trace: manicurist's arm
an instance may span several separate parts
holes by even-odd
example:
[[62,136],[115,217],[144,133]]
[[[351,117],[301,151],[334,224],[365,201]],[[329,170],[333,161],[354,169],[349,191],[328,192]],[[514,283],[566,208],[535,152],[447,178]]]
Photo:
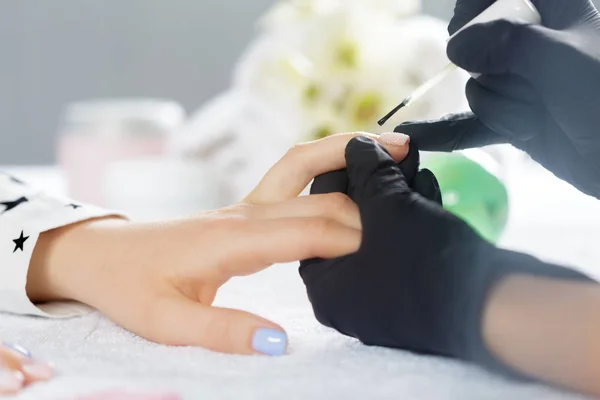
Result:
[[600,286],[561,280],[519,275],[515,275],[507,278],[492,292],[483,319],[484,338],[490,349],[500,359],[513,368],[541,380],[587,393],[600,396],[600,314]]

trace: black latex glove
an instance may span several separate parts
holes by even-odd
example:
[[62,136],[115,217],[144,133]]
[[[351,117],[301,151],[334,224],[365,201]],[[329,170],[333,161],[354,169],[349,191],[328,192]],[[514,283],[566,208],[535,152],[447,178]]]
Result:
[[[529,25],[503,20],[471,26],[457,35],[448,45],[448,56],[455,64],[466,70],[484,75],[468,82],[466,92],[472,113],[460,114],[448,116],[439,121],[411,122],[399,126],[396,130],[410,135],[422,150],[449,151],[498,143],[509,143],[530,154],[533,159],[583,192],[600,199],[600,97],[598,93],[600,82],[600,16],[590,0],[532,0],[542,16],[542,26]],[[458,0],[449,30],[452,34],[491,4],[494,0]]]
[[498,249],[481,238],[464,222],[446,211],[438,204],[411,190],[407,177],[416,176],[417,164],[411,163],[398,166],[383,148],[371,139],[362,137],[351,140],[346,150],[347,176],[340,172],[317,177],[311,193],[345,191],[359,205],[363,230],[361,247],[357,253],[333,260],[312,259],[301,263],[300,271],[317,319],[323,324],[360,340],[365,344],[399,348],[421,353],[451,357],[474,362],[512,376],[511,371],[498,362],[488,351],[481,336],[481,321],[487,297],[496,284],[507,275],[513,272],[581,280],[590,279],[574,271],[544,263],[529,256]]
[[[398,165],[408,185],[413,191],[430,200],[442,206],[442,199],[438,181],[432,172],[427,169],[419,169],[420,161],[420,156],[418,148],[414,145],[409,147],[408,153],[402,162]],[[316,178],[311,187],[311,194],[325,194],[334,192],[348,194],[350,182],[347,169],[335,171],[324,174]]]

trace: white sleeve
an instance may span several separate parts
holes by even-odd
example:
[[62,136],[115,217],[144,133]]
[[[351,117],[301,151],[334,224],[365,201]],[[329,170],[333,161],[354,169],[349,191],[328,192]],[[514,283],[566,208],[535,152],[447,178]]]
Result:
[[16,178],[0,172],[0,311],[21,314],[58,318],[70,317],[89,312],[90,308],[82,304],[74,302],[56,302],[34,305],[29,299],[26,293],[26,283],[29,264],[40,233],[56,228],[92,218],[122,214],[101,209],[90,205],[74,202],[68,199],[50,195],[27,185]]

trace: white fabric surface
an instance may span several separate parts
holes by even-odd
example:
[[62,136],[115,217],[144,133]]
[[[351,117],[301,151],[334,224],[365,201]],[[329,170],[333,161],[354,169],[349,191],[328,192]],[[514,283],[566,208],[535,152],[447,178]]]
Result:
[[[366,347],[319,325],[314,319],[295,265],[281,265],[254,276],[231,281],[218,296],[217,303],[256,312],[281,324],[287,329],[290,337],[289,355],[278,358],[221,355],[195,348],[171,348],[150,343],[121,329],[97,314],[66,320],[51,320],[0,314],[0,337],[27,347],[38,356],[56,362],[59,374],[53,381],[32,387],[16,398],[26,400],[64,399],[71,395],[113,388],[178,391],[185,399],[415,399],[423,400],[467,399],[581,399],[575,395],[536,385],[518,385],[502,380],[476,368],[452,361],[412,355],[401,351]],[[511,187],[518,189],[512,197],[514,210],[505,242],[507,246],[532,252],[544,258],[577,265],[597,275],[594,266],[600,258],[598,224],[600,205],[594,200],[580,195],[567,185],[559,184],[547,173],[517,171],[513,176]]]

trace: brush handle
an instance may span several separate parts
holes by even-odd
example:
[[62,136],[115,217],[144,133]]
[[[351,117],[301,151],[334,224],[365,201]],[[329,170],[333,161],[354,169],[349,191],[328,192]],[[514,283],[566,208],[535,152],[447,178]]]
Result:
[[[522,21],[533,24],[541,24],[541,16],[530,0],[498,0],[447,39],[447,43],[463,30],[475,24],[489,22],[500,19],[504,19]],[[382,126],[398,111],[404,107],[408,106],[419,99],[431,89],[441,82],[452,72],[457,68],[453,63],[449,63],[442,71],[419,87],[399,105],[377,123]],[[475,73],[469,72],[473,78],[477,79],[481,75]]]
[[447,66],[432,78],[431,78],[414,91],[412,94],[403,101],[404,106],[407,107],[415,101],[424,95],[444,80],[444,79],[458,68],[455,64],[449,63]]

